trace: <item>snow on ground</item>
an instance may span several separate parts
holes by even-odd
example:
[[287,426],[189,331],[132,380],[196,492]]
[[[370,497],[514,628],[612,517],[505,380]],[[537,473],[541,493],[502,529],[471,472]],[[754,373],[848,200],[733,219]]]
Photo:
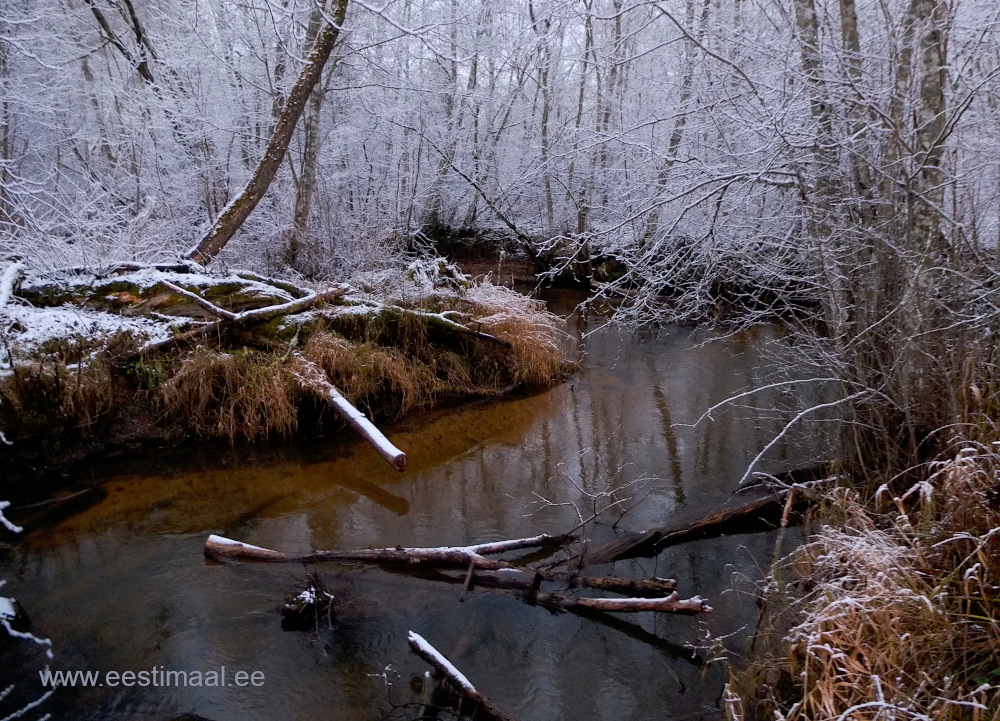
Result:
[[[48,341],[86,339],[99,341],[120,333],[130,334],[138,340],[151,343],[167,339],[172,335],[171,326],[189,319],[159,315],[120,314],[68,302],[58,306],[38,308],[10,296],[15,271],[24,267],[11,264],[5,271],[2,284],[7,290],[5,303],[0,304],[0,373],[11,366],[12,361],[32,358]],[[201,272],[198,266],[192,266],[192,272],[174,272],[148,267],[121,274],[100,275],[85,271],[65,271],[59,272],[28,270],[20,285],[21,291],[30,290],[43,291],[52,287],[65,294],[86,297],[104,285],[124,282],[136,287],[141,294],[164,282],[170,282],[183,287],[198,289],[229,284],[239,285],[242,297],[259,295],[278,304],[295,300],[292,294],[269,283],[233,273],[213,275]]]
[[48,308],[36,308],[24,305],[8,304],[0,310],[0,321],[4,332],[3,343],[0,347],[0,368],[10,366],[12,354],[15,360],[30,358],[46,343],[54,340],[93,339],[105,339],[118,333],[129,333],[136,339],[153,342],[169,338],[172,334],[170,327],[175,321],[139,316],[127,316],[70,304]]
[[252,279],[252,274],[239,275],[240,271],[236,271],[225,274],[210,274],[199,270],[200,266],[192,265],[191,272],[179,272],[159,270],[153,266],[122,274],[99,275],[86,271],[69,273],[65,272],[27,272],[21,286],[23,288],[42,288],[56,285],[67,290],[99,287],[114,282],[127,282],[136,285],[141,292],[151,289],[160,283],[169,282],[188,288],[204,288],[232,283],[241,285],[243,292],[251,294],[256,292],[265,297],[290,301],[295,298],[286,291],[268,283]]

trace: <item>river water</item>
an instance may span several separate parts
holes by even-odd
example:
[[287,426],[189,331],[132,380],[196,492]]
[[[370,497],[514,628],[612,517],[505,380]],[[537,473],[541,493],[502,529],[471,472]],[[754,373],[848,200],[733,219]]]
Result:
[[[778,334],[767,329],[714,340],[710,331],[668,327],[644,339],[606,326],[586,337],[580,372],[551,390],[503,400],[466,403],[383,425],[389,435],[409,456],[409,470],[399,475],[366,446],[340,436],[283,446],[220,448],[124,459],[94,470],[108,494],[99,504],[3,548],[0,575],[28,612],[35,632],[54,639],[53,669],[108,671],[172,670],[258,673],[259,687],[103,687],[63,690],[46,703],[57,719],[167,719],[186,712],[218,721],[244,719],[334,719],[346,721],[417,717],[415,690],[427,666],[407,649],[407,631],[421,633],[510,715],[524,721],[705,718],[717,716],[723,673],[715,667],[699,668],[687,647],[705,647],[707,638],[731,633],[728,645],[741,650],[756,618],[751,583],[772,560],[775,534],[743,535],[684,544],[651,558],[595,567],[589,573],[676,578],[681,596],[702,595],[716,610],[701,617],[622,613],[605,622],[526,604],[513,594],[477,589],[460,602],[459,586],[361,565],[316,567],[337,598],[333,628],[284,632],[278,608],[303,588],[307,572],[300,565],[222,564],[204,558],[203,543],[210,532],[279,550],[455,545],[563,531],[608,498],[625,499],[626,515],[612,514],[588,530],[591,544],[631,531],[688,520],[729,499],[750,458],[782,427],[781,415],[743,409],[713,413],[714,420],[687,427],[711,405],[770,376],[761,352]],[[799,438],[775,447],[764,468],[778,470],[809,464],[817,451]],[[37,664],[0,668],[21,691],[37,692]],[[580,296],[554,291],[546,297],[553,309],[568,315]],[[573,314],[568,325],[578,335],[603,321]],[[766,391],[754,400],[763,407],[777,407],[783,399]]]

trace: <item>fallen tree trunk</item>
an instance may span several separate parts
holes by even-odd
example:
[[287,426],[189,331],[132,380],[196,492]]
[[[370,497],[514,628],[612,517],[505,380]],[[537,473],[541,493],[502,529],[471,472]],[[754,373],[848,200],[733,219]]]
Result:
[[659,598],[676,590],[676,582],[672,579],[655,578],[651,579],[633,579],[609,576],[591,577],[576,575],[564,576],[546,571],[530,569],[504,569],[495,572],[483,571],[473,573],[470,585],[475,585],[516,590],[531,590],[536,584],[535,578],[539,576],[546,581],[558,581],[573,587],[591,588],[626,595]]
[[680,599],[676,591],[663,598],[604,598],[578,597],[539,592],[535,597],[538,603],[568,610],[581,609],[608,612],[641,612],[645,611],[690,614],[709,612],[713,610],[704,600],[697,596],[687,599]]
[[317,293],[311,293],[303,297],[284,303],[246,311],[236,314],[216,306],[203,298],[167,282],[165,286],[198,304],[220,319],[160,341],[148,343],[124,358],[126,362],[156,351],[165,351],[182,343],[199,339],[209,335],[214,332],[220,332],[228,328],[244,326],[253,323],[265,321],[279,316],[292,315],[308,310],[321,303],[332,301],[345,295],[350,289],[346,286],[335,286]]
[[405,471],[407,466],[407,458],[405,453],[393,445],[371,421],[348,401],[338,389],[330,383],[321,369],[296,353],[292,363],[292,375],[304,389],[326,400],[347,422],[361,436],[389,463],[399,472]]
[[[717,509],[691,523],[682,526],[662,528],[640,533],[627,534],[588,551],[584,559],[586,564],[591,565],[644,556],[654,556],[666,547],[695,539],[712,538],[727,534],[744,533],[772,530],[782,525],[786,526],[793,520],[792,513],[801,511],[813,502],[804,492],[796,493],[790,505],[785,508],[790,489],[784,489],[772,495],[736,506]],[[800,491],[805,487],[792,487]]]
[[304,554],[290,554],[260,547],[221,537],[213,534],[206,539],[205,552],[210,557],[252,560],[285,563],[344,562],[415,565],[425,564],[440,566],[466,568],[470,565],[482,570],[496,570],[514,567],[510,563],[486,558],[479,552],[491,553],[550,545],[563,542],[564,538],[545,535],[502,542],[503,546],[494,543],[460,547],[418,548],[390,548],[337,551],[316,551]]
[[[346,551],[316,551],[304,554],[289,554],[213,535],[206,540],[205,555],[219,559],[242,559],[282,563],[348,562],[404,566],[424,566],[468,569],[463,577],[445,576],[444,581],[463,582],[463,593],[476,583],[489,587],[525,591],[531,601],[567,610],[584,609],[595,611],[697,613],[713,610],[698,596],[681,600],[675,590],[676,584],[672,579],[628,579],[613,577],[589,577],[560,574],[552,571],[516,566],[508,562],[487,558],[482,553],[496,553],[548,545],[564,541],[566,537],[547,535],[460,547],[366,549]],[[625,594],[635,594],[654,598],[596,598],[571,596],[538,591],[541,581],[557,582]]]
[[498,708],[493,701],[477,690],[469,680],[442,654],[421,636],[411,630],[408,635],[408,644],[413,651],[436,670],[437,674],[447,682],[452,689],[477,706],[487,717],[496,721],[513,721],[513,719]]

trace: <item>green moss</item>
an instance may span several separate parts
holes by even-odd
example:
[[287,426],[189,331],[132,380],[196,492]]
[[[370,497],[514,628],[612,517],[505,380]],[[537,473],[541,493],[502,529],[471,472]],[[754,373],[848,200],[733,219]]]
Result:
[[124,280],[116,280],[111,282],[95,287],[91,295],[103,295],[123,293],[128,293],[138,297],[142,294],[137,284]]
[[125,374],[134,380],[141,389],[151,392],[161,386],[168,376],[166,365],[162,360],[154,359],[147,360],[143,359],[130,362],[125,366]]
[[17,296],[27,301],[35,307],[55,307],[69,303],[77,303],[93,293],[93,288],[89,286],[68,286],[56,284],[39,286],[23,287],[18,291]]

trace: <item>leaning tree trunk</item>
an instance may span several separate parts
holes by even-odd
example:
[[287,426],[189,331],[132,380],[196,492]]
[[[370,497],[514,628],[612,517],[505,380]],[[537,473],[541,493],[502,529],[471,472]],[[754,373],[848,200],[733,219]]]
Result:
[[196,247],[187,252],[186,257],[201,263],[208,263],[218,254],[251,213],[265,194],[283,161],[298,120],[313,89],[321,77],[325,65],[338,38],[346,13],[348,0],[336,0],[331,23],[321,31],[300,75],[289,95],[267,147],[252,177],[242,192],[223,211]]

